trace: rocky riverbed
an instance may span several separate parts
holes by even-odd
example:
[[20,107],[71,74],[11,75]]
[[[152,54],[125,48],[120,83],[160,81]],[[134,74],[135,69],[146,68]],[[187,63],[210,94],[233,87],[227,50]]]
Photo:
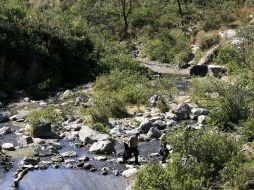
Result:
[[[111,128],[108,135],[96,131],[88,127],[84,118],[76,114],[70,115],[66,115],[65,121],[59,126],[55,126],[48,123],[42,123],[37,126],[36,132],[30,133],[31,126],[27,123],[26,119],[29,114],[48,107],[54,106],[61,110],[68,109],[72,109],[75,113],[79,113],[83,106],[92,106],[92,100],[88,99],[85,94],[91,90],[92,86],[91,84],[80,86],[74,89],[64,90],[45,100],[36,101],[28,98],[25,95],[14,101],[1,107],[0,123],[0,142],[5,155],[1,155],[0,182],[1,189],[22,189],[26,190],[41,189],[61,189],[125,189],[131,186],[132,180],[138,169],[148,163],[155,163],[159,162],[161,158],[158,154],[160,144],[159,139],[164,130],[172,130],[180,126],[183,122],[191,128],[198,129],[205,127],[204,122],[207,114],[206,110],[192,103],[186,93],[190,86],[189,80],[182,77],[176,80],[176,85],[180,91],[173,101],[169,102],[170,111],[162,113],[152,105],[161,98],[155,95],[150,99],[151,107],[147,107],[141,112],[133,112],[130,117],[121,119],[109,119]],[[140,154],[139,159],[141,166],[137,165],[133,165],[133,159],[126,164],[122,164],[121,155],[123,151],[123,141],[138,132],[141,132],[139,147]]]

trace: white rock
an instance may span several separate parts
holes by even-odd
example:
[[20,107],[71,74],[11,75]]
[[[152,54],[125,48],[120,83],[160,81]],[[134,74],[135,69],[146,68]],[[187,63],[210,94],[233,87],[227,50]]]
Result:
[[2,149],[5,150],[11,151],[15,150],[14,145],[11,143],[5,143],[2,145]]
[[199,115],[201,116],[198,116],[198,124],[205,124],[207,116],[203,115]]
[[94,157],[94,160],[102,161],[106,161],[107,159],[107,157],[103,156],[96,156],[98,157]]
[[136,175],[137,171],[137,169],[136,168],[133,168],[125,170],[122,174],[122,176],[127,177],[125,178],[134,177]]

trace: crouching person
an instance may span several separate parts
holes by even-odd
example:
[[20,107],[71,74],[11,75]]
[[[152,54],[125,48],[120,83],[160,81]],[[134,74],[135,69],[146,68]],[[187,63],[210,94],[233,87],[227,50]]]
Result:
[[139,133],[135,134],[137,135],[132,136],[128,139],[127,143],[124,143],[125,150],[123,154],[123,162],[126,163],[126,161],[134,156],[135,158],[135,164],[139,164],[138,159],[139,152],[138,148],[138,144],[139,140],[138,141]]
[[159,153],[162,157],[161,161],[162,163],[166,163],[166,159],[168,158],[169,154],[169,149],[167,148],[167,144],[165,143],[162,145],[161,146],[159,152]]

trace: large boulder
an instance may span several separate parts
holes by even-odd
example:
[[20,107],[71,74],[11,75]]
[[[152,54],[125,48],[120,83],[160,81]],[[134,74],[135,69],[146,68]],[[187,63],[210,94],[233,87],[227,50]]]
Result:
[[147,137],[152,138],[160,138],[161,134],[161,132],[158,128],[154,127],[153,127],[151,128],[150,129],[148,133],[147,132]]
[[110,139],[108,138],[110,138],[108,134],[103,134],[96,131],[87,126],[82,126],[81,130],[79,132],[79,136],[80,140],[84,142],[86,144],[91,144],[98,141],[105,141]]
[[173,108],[172,111],[173,113],[177,115],[177,119],[180,120],[184,120],[189,119],[190,113],[191,113],[191,109],[189,105],[185,103],[181,104],[180,104]]
[[56,134],[52,132],[51,125],[51,123],[49,122],[41,122],[43,123],[40,123],[36,126],[35,126],[32,131],[32,136],[35,138],[42,138],[47,139],[52,138],[56,138],[57,136]]
[[9,121],[9,119],[6,114],[0,112],[0,123],[3,123]]
[[95,142],[89,149],[90,152],[97,154],[110,154],[114,152],[115,152],[114,143],[112,141],[106,140],[105,141]]
[[146,133],[150,130],[151,126],[152,128],[153,126],[152,122],[145,118],[140,124],[138,128],[139,132]]

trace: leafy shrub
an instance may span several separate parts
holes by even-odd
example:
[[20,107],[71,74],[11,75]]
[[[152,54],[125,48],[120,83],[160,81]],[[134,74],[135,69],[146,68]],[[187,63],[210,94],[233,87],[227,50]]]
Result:
[[192,93],[194,100],[203,105],[217,110],[211,114],[211,120],[210,124],[217,126],[223,130],[227,130],[232,128],[231,122],[234,124],[238,124],[241,120],[245,120],[248,116],[250,103],[253,101],[249,91],[247,86],[246,88],[246,80],[239,79],[233,82],[226,82],[216,79],[212,78],[208,78],[205,80],[193,80],[193,86]]
[[234,65],[239,64],[241,60],[241,56],[235,47],[231,46],[227,46],[223,47],[220,47],[218,51],[218,56],[216,57],[216,61],[218,64],[225,65]]
[[88,111],[94,123],[101,123],[105,124],[108,122],[104,119],[111,117],[119,117],[119,118],[128,116],[127,110],[127,106],[138,105],[136,106],[149,104],[148,103],[149,98],[155,94],[162,96],[166,96],[168,98],[172,98],[176,88],[172,80],[165,78],[160,78],[155,80],[151,80],[147,77],[140,73],[127,70],[113,70],[110,74],[101,76],[97,78],[93,91],[92,95],[95,101],[95,106]]
[[167,165],[165,169],[158,165],[152,165],[140,170],[135,181],[134,189],[169,189],[186,190],[193,189],[197,190],[202,189],[215,189],[220,182],[220,175],[224,168],[233,160],[238,160],[238,145],[231,139],[226,136],[226,135],[213,130],[212,131],[204,130],[185,130],[182,129],[169,133],[168,142],[173,148],[174,152],[171,157],[171,161]]
[[243,123],[242,134],[243,139],[248,142],[252,142],[254,139],[254,117],[252,116],[251,115],[248,119],[248,120]]
[[206,50],[208,49],[214,45],[219,43],[220,39],[218,34],[216,33],[205,33],[201,32],[200,34],[199,32],[198,41],[199,46],[202,50]]
[[56,108],[52,106],[41,110],[42,111],[34,112],[27,117],[27,122],[31,124],[34,128],[36,126],[41,122],[51,122],[53,124],[58,124],[64,121],[64,116],[63,112],[59,109],[56,109]]
[[154,60],[158,60],[162,62],[177,64],[188,61],[192,58],[191,55],[191,50],[189,47],[190,42],[188,37],[183,34],[180,32],[176,31],[172,31],[172,34],[168,34],[165,32],[161,34],[160,38],[156,39],[147,40],[145,44],[145,50],[144,48],[145,53],[150,59]]
[[100,123],[95,123],[90,126],[93,130],[103,133],[107,133],[105,134],[109,133],[109,128],[107,127],[108,126]]
[[169,109],[166,103],[163,99],[161,99],[156,102],[156,106],[159,108],[162,113],[169,111]]

